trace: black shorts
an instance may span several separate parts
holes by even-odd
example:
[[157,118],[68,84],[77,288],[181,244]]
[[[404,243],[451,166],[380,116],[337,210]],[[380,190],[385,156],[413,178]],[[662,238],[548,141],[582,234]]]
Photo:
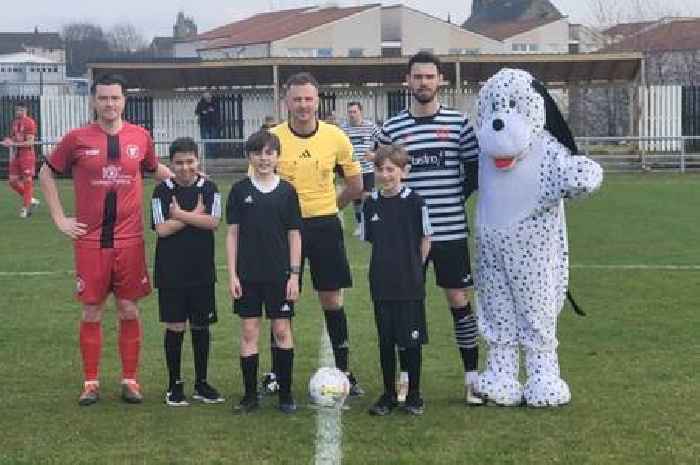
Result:
[[409,348],[428,343],[428,339],[424,300],[416,301],[374,301],[374,311],[379,340],[388,343],[392,343],[401,348]]
[[435,271],[436,279],[436,283],[439,287],[447,289],[467,289],[473,287],[473,282],[467,238],[452,241],[432,242],[430,252],[426,264],[426,269],[429,262],[432,261]]
[[[352,287],[352,278],[344,244],[343,233],[339,218],[335,215],[323,216],[303,219],[302,230],[302,271],[307,258],[309,262],[313,286],[316,291],[332,291]],[[300,275],[300,284],[302,280]]]
[[213,283],[211,285],[176,288],[162,288],[158,290],[158,297],[160,321],[166,323],[180,323],[189,321],[191,326],[202,327],[217,322],[217,318],[215,292],[215,287]]
[[241,283],[243,293],[241,298],[235,299],[233,305],[234,313],[238,314],[241,318],[257,318],[262,317],[263,307],[264,305],[266,319],[291,319],[294,315],[294,303],[286,300],[286,281],[279,283]]
[[375,176],[374,172],[371,172],[367,173],[362,173],[363,187],[363,191],[366,192],[370,192],[374,189],[375,185]]

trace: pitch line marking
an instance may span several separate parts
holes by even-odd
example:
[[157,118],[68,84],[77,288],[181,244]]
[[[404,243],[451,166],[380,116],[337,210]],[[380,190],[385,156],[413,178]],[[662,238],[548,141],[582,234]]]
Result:
[[[574,269],[592,269],[615,270],[640,270],[663,271],[700,271],[700,265],[657,265],[641,264],[619,265],[591,264],[572,264],[570,267]],[[0,277],[36,277],[69,274],[74,274],[74,270],[61,270],[47,271],[0,271]],[[366,270],[370,267],[364,265],[352,266],[351,268],[357,270]],[[226,270],[227,266],[218,266],[216,270]]]
[[[321,407],[317,409],[316,426],[316,437],[315,444],[316,448],[315,457],[315,465],[341,465],[342,461],[342,408],[325,408]],[[328,334],[322,319],[321,343],[319,349],[319,367],[335,367],[334,357]]]

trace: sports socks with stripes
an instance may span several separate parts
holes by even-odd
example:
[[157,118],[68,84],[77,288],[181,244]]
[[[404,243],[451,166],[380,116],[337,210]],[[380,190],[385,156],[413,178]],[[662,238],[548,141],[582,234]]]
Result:
[[477,325],[475,316],[472,311],[470,303],[462,307],[452,307],[451,310],[453,318],[456,344],[460,352],[464,367],[464,372],[469,372],[476,371],[478,367]]

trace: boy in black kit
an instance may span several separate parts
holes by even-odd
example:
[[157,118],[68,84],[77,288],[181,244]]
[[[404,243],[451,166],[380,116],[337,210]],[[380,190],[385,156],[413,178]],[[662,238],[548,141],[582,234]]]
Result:
[[175,176],[157,185],[152,195],[152,211],[153,227],[158,235],[154,269],[155,286],[159,289],[160,320],[166,324],[164,346],[169,377],[169,385],[165,400],[168,406],[187,406],[181,374],[181,354],[184,333],[188,319],[190,324],[195,370],[195,381],[193,399],[208,403],[225,402],[216,389],[207,383],[207,373],[210,344],[209,325],[217,321],[215,298],[214,230],[218,227],[221,216],[221,198],[216,184],[198,174],[199,163],[197,145],[191,138],[178,138],[169,146],[170,166]]
[[273,353],[279,391],[279,409],[285,413],[294,413],[297,408],[291,393],[293,361],[294,355],[291,322],[294,312],[294,304],[299,294],[299,278],[301,258],[301,214],[297,194],[292,185],[282,179],[275,173],[280,149],[279,138],[264,129],[250,136],[245,145],[252,172],[251,176],[234,185],[229,195],[226,212],[229,229],[226,241],[231,294],[234,299],[234,311],[241,319],[240,360],[244,383],[245,393],[239,404],[234,407],[234,412],[247,413],[258,408],[257,384],[258,357],[258,343],[263,305],[268,319],[272,320],[271,325],[277,348]]
[[369,414],[382,416],[390,413],[398,404],[395,382],[396,370],[396,358],[395,347],[402,351],[409,377],[409,388],[404,407],[407,412],[414,415],[423,415],[424,404],[420,394],[421,346],[428,341],[424,303],[425,295],[424,264],[430,249],[431,228],[425,203],[421,197],[401,182],[410,168],[406,151],[398,145],[380,146],[375,155],[375,176],[379,191],[374,191],[364,204],[361,225],[361,237],[372,243],[372,250],[369,273],[371,297],[373,301],[380,348],[380,360],[385,392],[369,410]]

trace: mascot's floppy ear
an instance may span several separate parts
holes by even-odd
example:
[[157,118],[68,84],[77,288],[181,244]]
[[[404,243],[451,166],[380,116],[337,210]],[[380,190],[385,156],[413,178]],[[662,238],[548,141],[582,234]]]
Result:
[[545,104],[545,108],[546,116],[544,129],[548,130],[560,143],[569,149],[572,155],[578,154],[578,150],[575,141],[568,125],[564,119],[556,103],[542,82],[533,78],[532,86],[535,91],[542,96]]

